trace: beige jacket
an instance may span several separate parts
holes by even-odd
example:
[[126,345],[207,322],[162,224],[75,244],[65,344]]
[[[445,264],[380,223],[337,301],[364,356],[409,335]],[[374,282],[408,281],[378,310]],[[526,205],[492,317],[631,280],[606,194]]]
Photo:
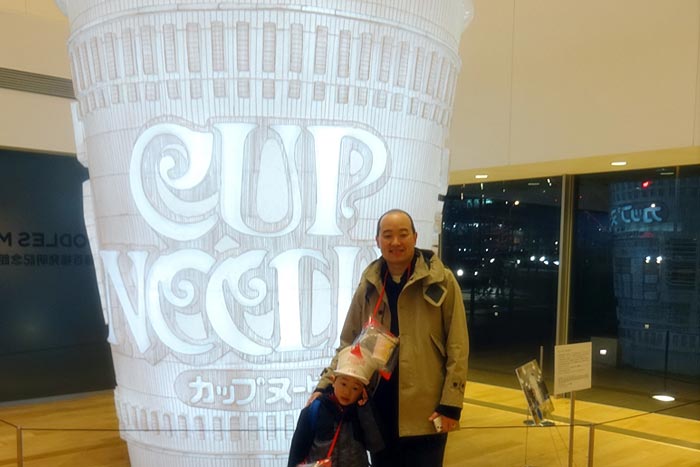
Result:
[[[440,404],[462,408],[468,365],[469,344],[465,310],[459,286],[454,276],[432,252],[418,249],[419,254],[413,275],[409,278],[398,299],[398,313],[400,324],[399,365],[399,436],[435,434],[435,428],[428,418]],[[382,288],[381,266],[384,261],[380,258],[371,263],[365,270],[354,296],[341,333],[341,348],[352,344],[373,312]],[[390,328],[391,315],[386,297],[383,297],[377,318],[386,328]],[[326,388],[330,383],[325,371],[318,388]],[[335,358],[329,368],[335,368]]]

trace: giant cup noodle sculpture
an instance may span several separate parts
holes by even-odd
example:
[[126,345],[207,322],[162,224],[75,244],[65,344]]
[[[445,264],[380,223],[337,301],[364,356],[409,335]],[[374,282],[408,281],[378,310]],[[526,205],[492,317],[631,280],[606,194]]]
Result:
[[438,195],[446,190],[448,157],[445,145],[459,67],[458,41],[472,13],[471,0],[276,0],[199,2],[182,0],[56,0],[71,22],[69,50],[77,102],[73,109],[78,155],[91,174],[85,185],[85,209],[117,379],[115,396],[120,425],[134,466],[284,466],[295,420],[338,344],[338,332],[362,268],[378,254],[374,246],[376,220],[387,208],[399,207],[413,213],[422,247],[435,244],[435,225],[441,211]]

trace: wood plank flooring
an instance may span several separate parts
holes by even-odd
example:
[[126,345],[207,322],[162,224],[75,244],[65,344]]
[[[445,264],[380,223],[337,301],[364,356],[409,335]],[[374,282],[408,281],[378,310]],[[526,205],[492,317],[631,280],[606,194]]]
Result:
[[[555,410],[551,418],[556,424],[551,427],[526,427],[523,422],[528,419],[524,397],[519,390],[469,382],[466,391],[460,431],[449,436],[445,467],[481,466],[508,467],[521,467],[525,466],[550,467],[568,466],[570,400],[563,398],[554,399]],[[575,415],[572,466],[589,466],[589,440],[591,436],[589,425],[594,424],[592,466],[601,467],[700,467],[700,421],[581,401],[574,401]],[[699,410],[697,402],[691,410]]]
[[[24,467],[129,467],[126,445],[119,436],[112,392],[106,391],[51,400],[0,406],[0,467],[17,465],[17,426],[22,427],[22,439]],[[469,382],[466,389],[461,431],[450,434],[444,467],[556,467],[569,465],[569,423],[570,400],[556,399],[552,427],[528,427],[523,423],[527,418],[524,396],[519,390]],[[588,402],[575,401],[574,447],[572,465],[580,467],[589,465],[590,424],[595,424],[592,465],[599,467],[700,467],[700,421],[654,413],[650,413]]]

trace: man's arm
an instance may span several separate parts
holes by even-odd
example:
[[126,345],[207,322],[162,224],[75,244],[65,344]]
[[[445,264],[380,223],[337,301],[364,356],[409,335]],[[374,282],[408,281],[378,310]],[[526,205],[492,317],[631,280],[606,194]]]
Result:
[[445,365],[446,375],[444,380],[441,400],[436,412],[453,420],[459,420],[461,413],[467,376],[469,349],[469,341],[465,310],[459,286],[452,272],[446,269],[446,281],[447,295],[442,305],[443,323],[445,330],[445,340],[446,360]]

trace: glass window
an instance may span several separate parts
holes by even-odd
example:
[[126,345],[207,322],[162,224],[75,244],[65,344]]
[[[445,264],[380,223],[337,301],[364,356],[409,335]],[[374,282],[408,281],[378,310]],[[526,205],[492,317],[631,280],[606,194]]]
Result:
[[[663,409],[667,415],[698,417],[682,403],[697,400],[700,393],[700,165],[575,176],[569,322],[568,342],[593,342],[593,387],[579,393],[578,398],[650,411]],[[553,377],[553,348],[555,343],[561,202],[561,178],[451,185],[445,199],[441,248],[442,259],[455,272],[460,283],[467,313],[471,339],[470,380],[517,387],[514,369],[532,359],[539,359],[549,386]],[[680,402],[672,410],[651,400],[651,394],[666,391]]]
[[515,181],[482,183],[450,186],[445,199],[441,243],[441,258],[455,273],[460,283],[467,313],[471,343],[470,364],[470,379],[480,381],[482,372],[488,372],[488,379],[500,373],[503,385],[518,387],[515,368],[533,359],[540,361],[540,347],[548,354],[542,363],[544,367],[553,367],[551,358],[555,335],[559,250],[561,178],[545,178]]
[[[648,398],[649,394],[666,389],[680,399],[695,400],[700,391],[700,193],[700,166],[682,167],[577,176],[574,242],[572,256],[571,341],[593,341],[593,374],[594,386],[611,388]],[[625,401],[634,406],[634,396]]]

